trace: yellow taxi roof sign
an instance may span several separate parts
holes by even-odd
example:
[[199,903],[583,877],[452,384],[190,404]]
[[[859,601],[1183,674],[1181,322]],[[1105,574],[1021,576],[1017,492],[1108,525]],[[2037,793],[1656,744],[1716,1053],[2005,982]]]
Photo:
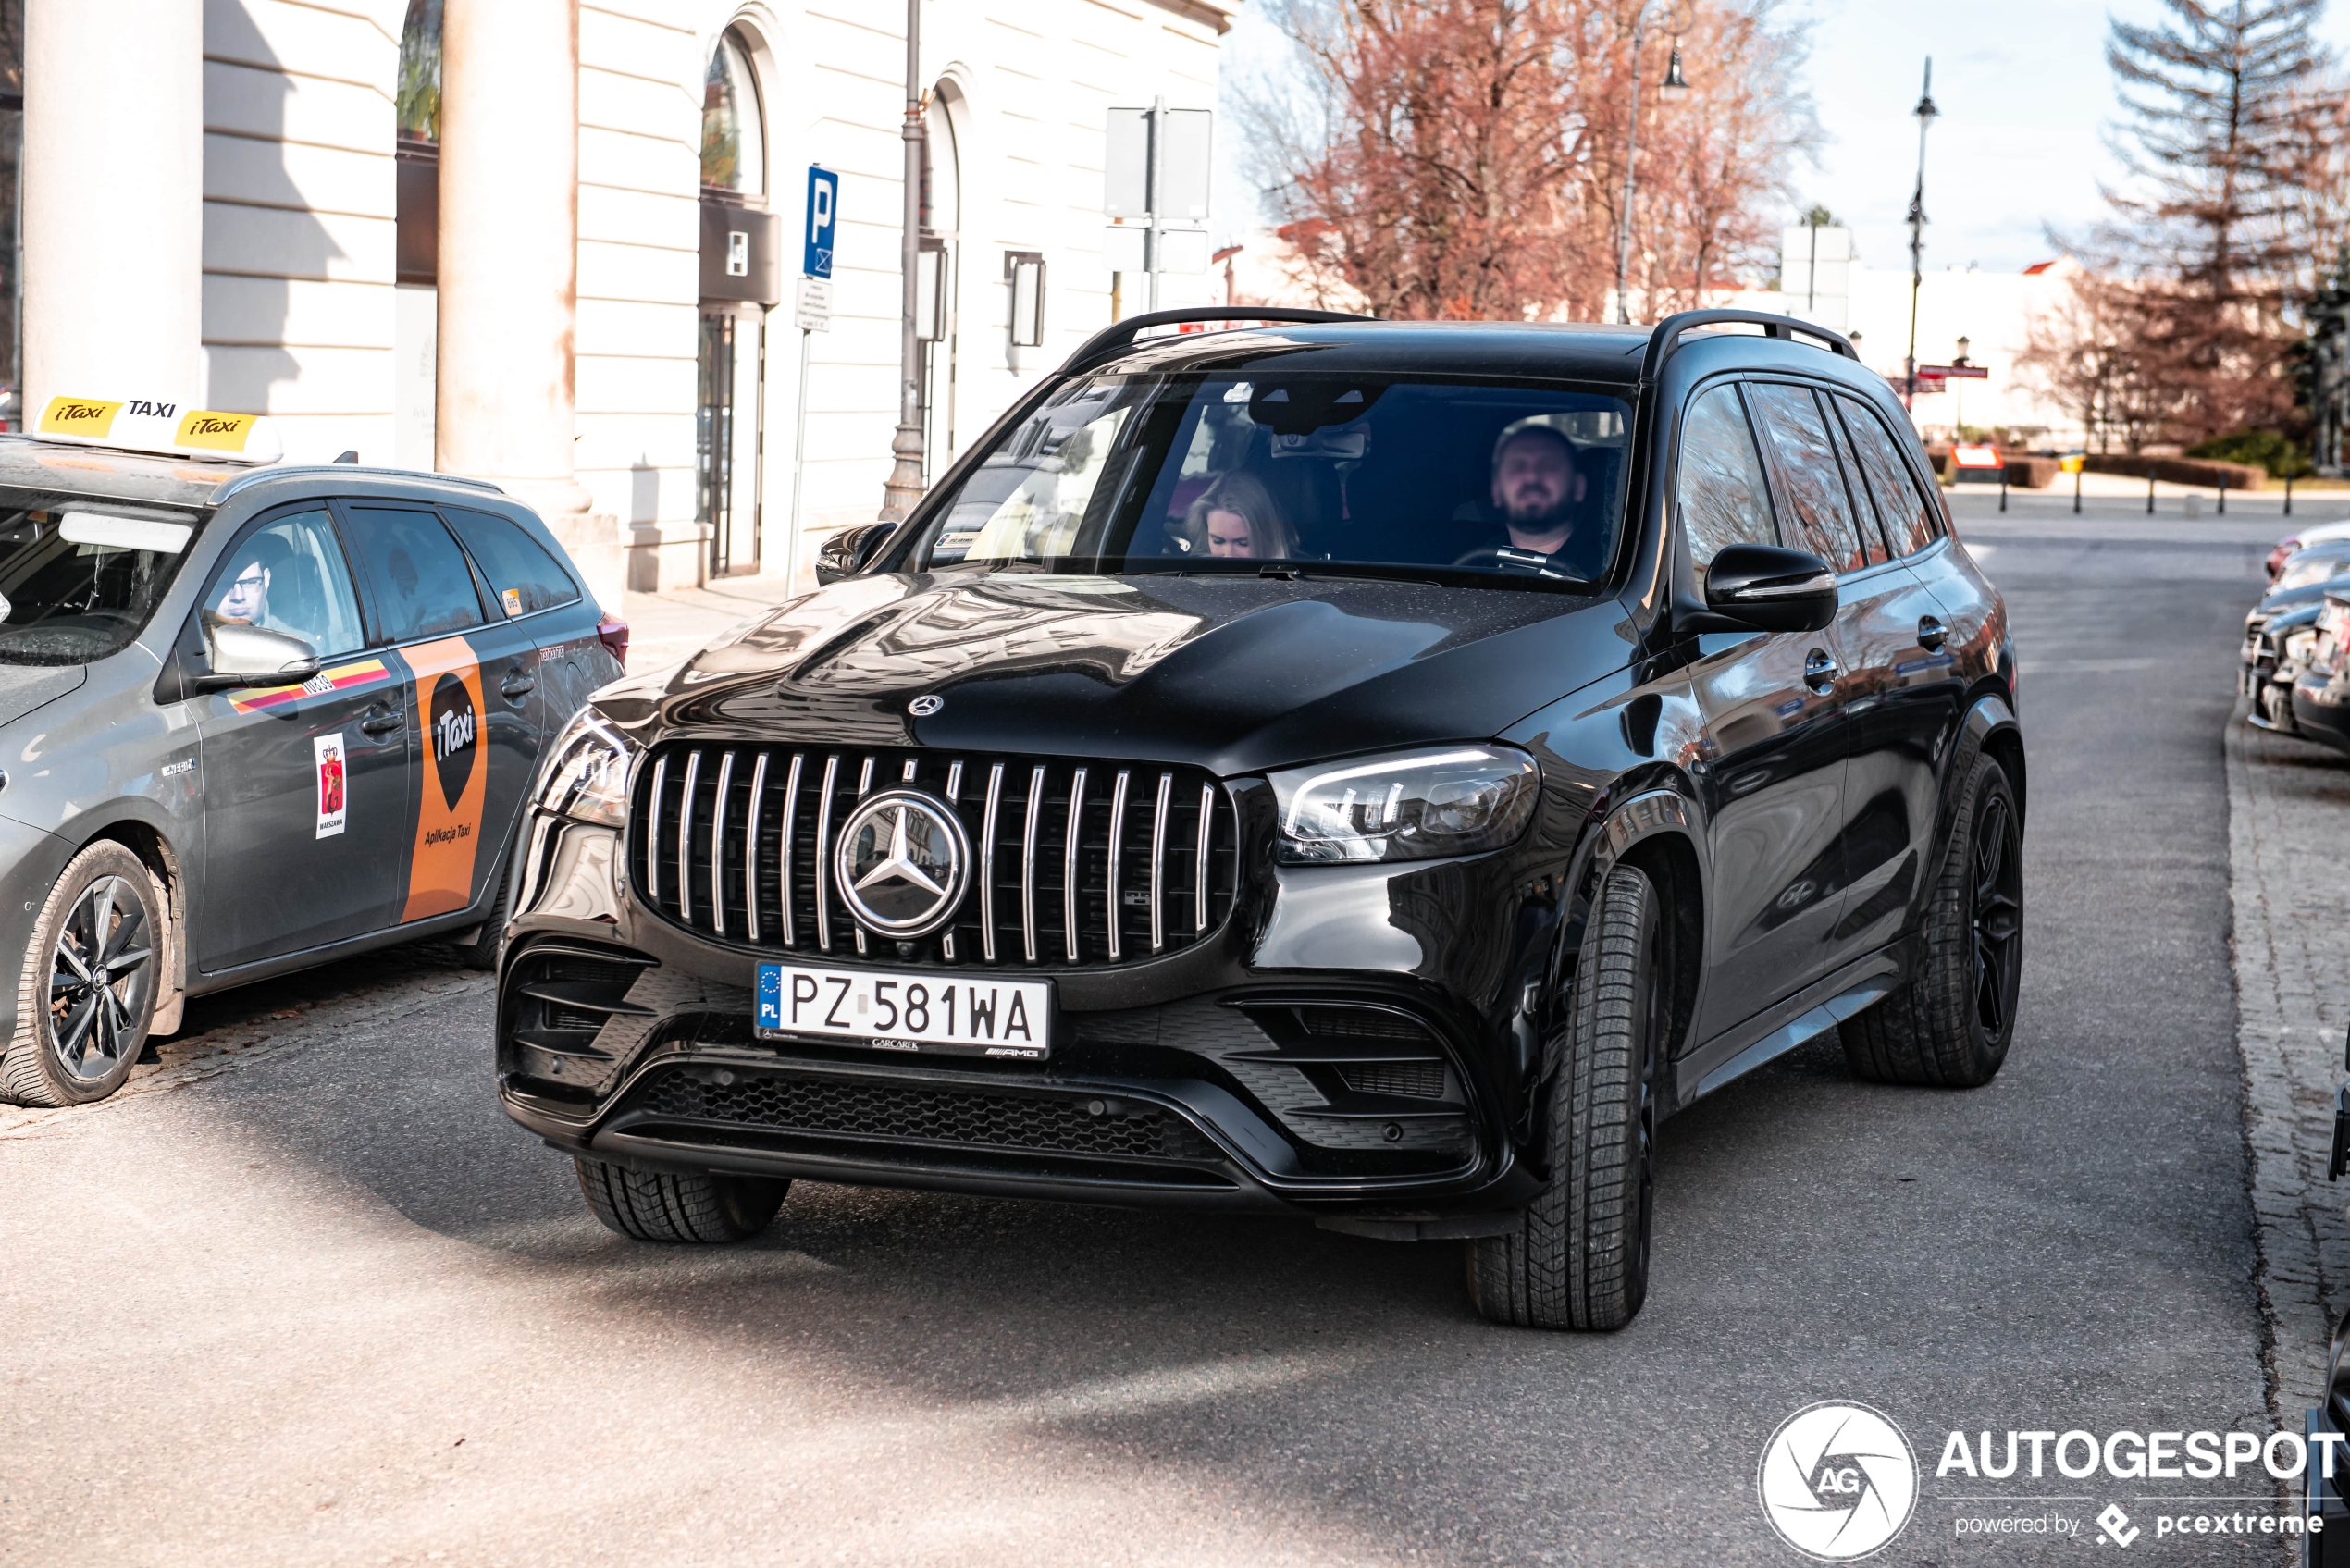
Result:
[[151,398],[112,399],[62,395],[50,398],[28,433],[37,439],[249,464],[271,463],[283,456],[282,443],[272,422],[265,416],[191,408],[179,400]]

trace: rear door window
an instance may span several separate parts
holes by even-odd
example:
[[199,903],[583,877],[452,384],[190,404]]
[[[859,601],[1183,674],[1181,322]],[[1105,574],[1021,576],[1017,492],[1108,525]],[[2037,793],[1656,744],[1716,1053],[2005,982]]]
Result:
[[1895,555],[1911,555],[1929,547],[1939,535],[1933,508],[1926,502],[1902,460],[1896,440],[1874,412],[1857,400],[1838,394],[1836,400],[1858,457],[1860,472],[1882,518]]
[[488,580],[493,604],[510,618],[576,601],[580,590],[550,553],[515,523],[504,517],[468,509],[445,508],[444,514]]
[[367,577],[378,623],[379,641],[400,643],[462,631],[483,624],[485,617],[464,554],[434,512],[352,504],[352,544]]
[[1835,446],[1852,501],[1854,516],[1868,565],[1882,564],[1889,559],[1885,532],[1878,512],[1857,463],[1854,448],[1844,423],[1837,414],[1835,394],[1817,394],[1826,414],[1825,424]]
[[1750,383],[1747,390],[1776,449],[1782,478],[1794,516],[1796,540],[1841,574],[1858,569],[1867,563],[1844,474],[1821,409],[1810,389],[1780,383]]
[[1702,572],[1723,547],[1736,543],[1777,544],[1765,472],[1736,387],[1725,382],[1704,392],[1691,404],[1682,428],[1677,489],[1682,524],[1693,565]]

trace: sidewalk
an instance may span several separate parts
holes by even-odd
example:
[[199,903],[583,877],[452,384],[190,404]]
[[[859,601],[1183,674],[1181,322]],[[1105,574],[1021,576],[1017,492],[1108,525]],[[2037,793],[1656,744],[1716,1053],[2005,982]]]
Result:
[[678,662],[721,633],[793,596],[781,572],[772,575],[715,577],[700,586],[676,589],[661,594],[627,592],[621,612],[631,627],[627,668],[631,674],[658,670]]

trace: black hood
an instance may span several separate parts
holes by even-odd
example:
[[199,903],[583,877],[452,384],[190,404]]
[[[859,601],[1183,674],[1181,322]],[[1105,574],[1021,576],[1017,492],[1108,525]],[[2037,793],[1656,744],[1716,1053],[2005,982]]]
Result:
[[[730,633],[675,669],[606,690],[598,705],[642,736],[673,728],[847,746],[905,746],[1192,763],[1226,775],[1394,746],[1492,736],[1542,705],[1630,662],[1635,631],[1618,601],[1530,589],[1444,586],[1399,582],[954,573],[859,576],[832,585]],[[918,697],[942,699],[937,712],[914,718],[908,708]]]

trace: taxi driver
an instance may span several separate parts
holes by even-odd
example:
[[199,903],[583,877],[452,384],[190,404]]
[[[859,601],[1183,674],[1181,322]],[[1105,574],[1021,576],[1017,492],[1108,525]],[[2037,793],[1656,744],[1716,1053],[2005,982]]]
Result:
[[273,573],[262,546],[266,540],[257,537],[238,562],[229,585],[216,610],[221,622],[269,628],[268,593]]
[[1578,468],[1575,445],[1565,434],[1548,425],[1525,425],[1504,435],[1495,449],[1492,463],[1491,502],[1506,523],[1513,549],[1546,557],[1556,556],[1566,545],[1573,532],[1573,514],[1586,496],[1589,477]]

